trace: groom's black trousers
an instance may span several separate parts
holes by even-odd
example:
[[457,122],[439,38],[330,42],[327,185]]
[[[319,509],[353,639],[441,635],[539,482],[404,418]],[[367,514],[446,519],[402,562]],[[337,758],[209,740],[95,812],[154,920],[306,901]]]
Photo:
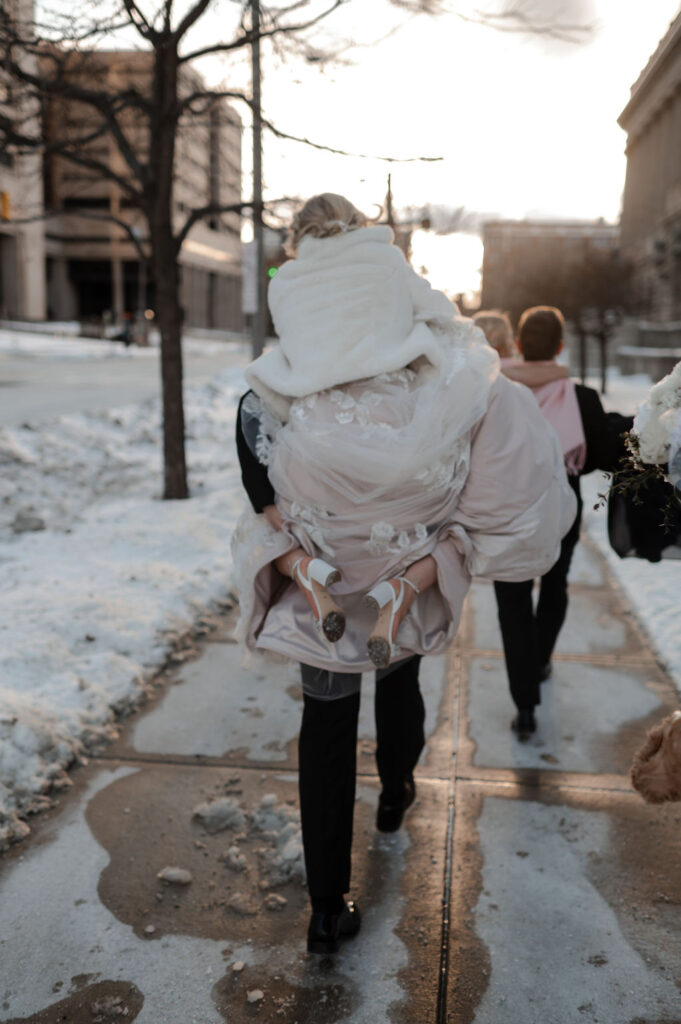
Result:
[[574,550],[579,538],[581,515],[581,511],[562,542],[559,558],[552,568],[540,579],[536,610],[533,606],[532,595],[534,580],[507,583],[501,582],[494,583],[507,672],[512,699],[518,709],[530,709],[540,702],[539,673],[549,662],[566,616],[568,604],[568,575]]
[[[308,885],[313,912],[334,913],[341,909],[350,884],[356,769],[357,730],[360,699],[358,675],[356,682],[356,691],[336,699],[319,699],[308,692],[329,674],[303,664],[304,706],[299,742],[299,783],[302,831]],[[375,713],[377,738],[376,761],[386,803],[400,802],[405,777],[412,773],[425,743],[424,726],[425,710],[418,680],[420,657],[415,656],[377,674],[375,694]]]

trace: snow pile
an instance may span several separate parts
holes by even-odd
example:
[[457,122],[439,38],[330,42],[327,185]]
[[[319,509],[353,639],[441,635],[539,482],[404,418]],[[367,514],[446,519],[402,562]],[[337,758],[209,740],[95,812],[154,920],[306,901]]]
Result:
[[211,836],[226,830],[230,832],[230,846],[221,853],[218,859],[233,875],[226,887],[236,886],[227,899],[227,905],[234,912],[242,916],[257,915],[260,905],[271,911],[281,910],[287,899],[269,891],[292,882],[305,883],[305,873],[300,816],[298,810],[286,804],[278,804],[276,795],[271,793],[263,796],[254,810],[230,796],[218,797],[198,805],[192,812],[192,820],[197,823]]
[[277,805],[275,794],[268,794],[262,797],[260,806],[253,816],[253,825],[271,845],[266,858],[270,885],[279,885],[296,878],[305,881],[304,859],[299,814],[291,808],[284,805]]
[[39,809],[48,802],[45,795],[52,786],[69,784],[63,769],[105,738],[115,735],[115,714],[134,704],[177,640],[210,605],[223,603],[231,589],[230,533],[244,503],[233,438],[236,403],[245,386],[241,369],[226,371],[209,384],[185,388],[191,500],[180,502],[161,502],[160,407],[158,400],[98,414],[68,416],[44,425],[3,431],[0,440],[0,821],[0,849],[29,830],[18,816]]
[[215,833],[227,829],[241,830],[245,822],[244,815],[236,801],[230,797],[225,797],[220,799],[204,803],[194,808],[193,817],[199,820],[208,833]]

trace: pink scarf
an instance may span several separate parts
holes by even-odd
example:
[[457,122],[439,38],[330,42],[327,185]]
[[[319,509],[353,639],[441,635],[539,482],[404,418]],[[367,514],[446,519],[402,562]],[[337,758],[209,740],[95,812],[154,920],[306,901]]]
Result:
[[558,435],[568,474],[576,477],[582,469],[586,459],[586,442],[576,394],[575,383],[567,377],[567,369],[550,361],[538,361],[527,363],[502,361],[502,372],[510,378],[526,385],[531,389],[543,414]]

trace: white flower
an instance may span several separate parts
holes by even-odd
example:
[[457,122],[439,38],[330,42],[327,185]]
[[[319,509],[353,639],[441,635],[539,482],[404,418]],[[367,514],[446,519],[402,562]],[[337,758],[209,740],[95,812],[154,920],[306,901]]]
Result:
[[681,419],[681,362],[674,367],[672,372],[651,388],[647,399],[640,408],[634,420],[633,433],[638,437],[640,458],[644,463],[655,464],[664,464],[669,460],[672,437],[676,437]]

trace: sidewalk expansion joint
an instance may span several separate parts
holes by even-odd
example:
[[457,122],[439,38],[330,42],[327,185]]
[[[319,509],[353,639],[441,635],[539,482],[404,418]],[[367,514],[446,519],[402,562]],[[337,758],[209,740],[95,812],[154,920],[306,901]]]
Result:
[[552,774],[538,768],[528,768],[524,769],[498,769],[499,774],[479,775],[457,774],[456,781],[479,787],[518,789],[543,791],[558,790],[579,793],[615,793],[627,795],[640,799],[632,788],[626,776],[622,776],[622,783],[609,783],[604,780],[599,782],[599,775],[585,775],[584,781],[575,781],[572,775],[568,780],[557,773]]
[[[198,758],[194,759],[161,755],[131,754],[114,754],[109,752],[90,756],[89,765],[108,763],[132,764],[141,766],[166,766],[192,769],[203,768],[218,768],[233,771],[297,774],[298,769],[297,765],[267,762],[247,762],[228,760],[212,757]],[[452,775],[433,774],[419,768],[416,778],[418,782],[433,784],[449,784]],[[358,770],[356,776],[358,780],[374,780],[378,778],[377,772],[369,772],[365,770]]]
[[[559,663],[591,664],[596,666],[639,667],[651,666],[660,667],[660,661],[651,653],[643,653],[639,654],[631,653],[572,653],[567,652],[552,654],[552,662]],[[483,648],[468,647],[465,652],[466,656],[502,660],[504,656],[503,651]]]

